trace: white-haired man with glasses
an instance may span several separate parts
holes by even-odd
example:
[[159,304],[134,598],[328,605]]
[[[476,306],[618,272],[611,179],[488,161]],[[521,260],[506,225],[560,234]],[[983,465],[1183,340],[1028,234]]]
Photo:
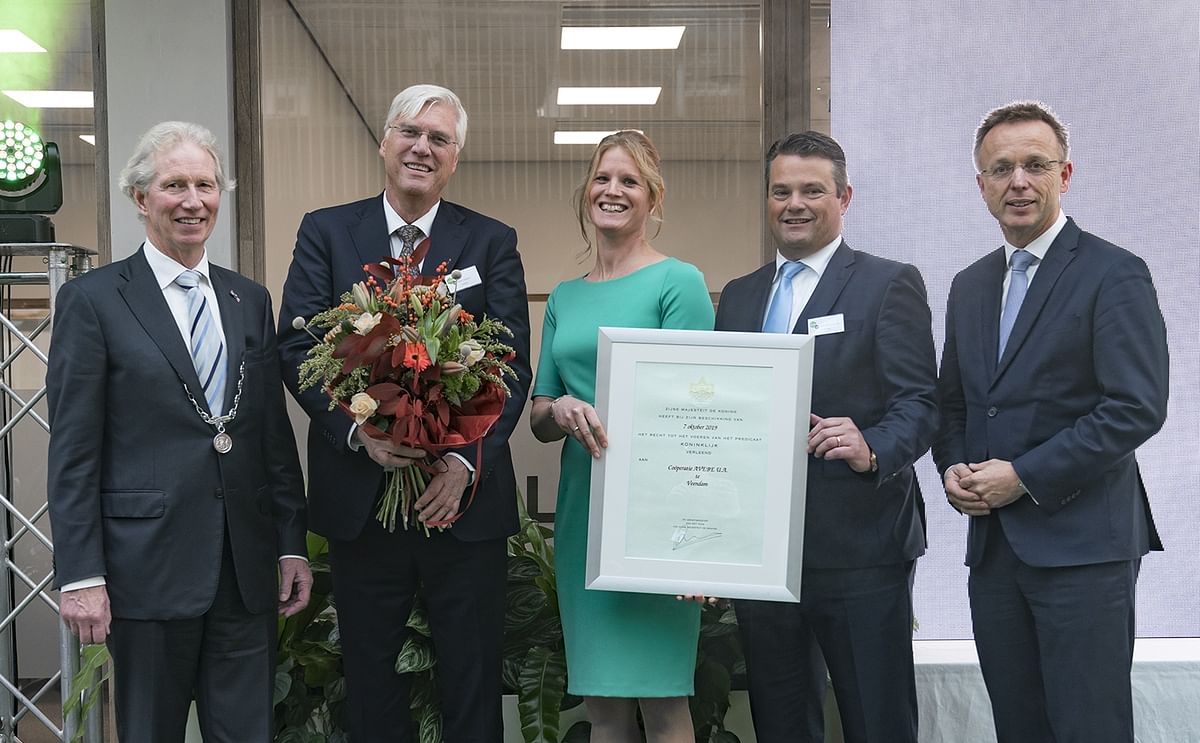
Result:
[[[332,573],[347,685],[347,725],[352,743],[412,741],[408,676],[395,673],[395,662],[408,634],[406,624],[418,587],[427,608],[435,645],[445,740],[460,742],[497,743],[501,740],[501,660],[507,559],[506,538],[517,530],[516,481],[507,440],[523,410],[530,381],[528,304],[516,233],[509,226],[441,198],[466,139],[468,117],[457,95],[436,85],[413,85],[395,96],[384,122],[379,150],[387,174],[383,194],[304,215],[283,294],[280,329],[280,349],[285,383],[311,418],[308,439],[310,528],[330,539]],[[293,317],[306,319],[340,302],[340,295],[366,276],[362,266],[388,257],[410,256],[423,275],[435,275],[439,266],[462,272],[456,299],[468,313],[497,319],[513,332],[515,380],[509,380],[511,395],[500,419],[484,440],[479,469],[475,469],[475,446],[465,457],[450,453],[436,465],[440,470],[414,505],[420,522],[446,521],[466,507],[465,491],[477,479],[479,488],[469,509],[446,531],[398,527],[391,532],[375,519],[385,468],[406,467],[424,453],[362,436],[342,410],[329,411],[329,400],[318,388],[298,391],[298,369],[313,341],[305,332],[292,328]]]
[[950,504],[970,519],[966,561],[975,640],[990,699],[999,743],[1134,741],[1130,677],[1134,640],[1135,585],[1142,555],[1161,548],[1134,451],[1164,425],[1168,395],[1168,354],[1164,323],[1151,277],[1142,259],[1077,227],[1063,212],[1059,200],[1068,190],[1073,169],[1064,124],[1040,102],[1015,102],[991,111],[977,129],[974,152],[979,190],[1002,231],[1005,242],[956,276],[949,295],[939,390],[942,423],[933,451]]

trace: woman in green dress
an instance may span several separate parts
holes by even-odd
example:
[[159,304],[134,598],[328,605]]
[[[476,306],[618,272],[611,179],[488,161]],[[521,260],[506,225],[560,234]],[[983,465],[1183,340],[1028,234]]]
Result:
[[558,284],[547,304],[531,418],[532,431],[543,443],[564,439],[555,526],[557,581],[567,653],[569,692],[585,697],[594,742],[640,741],[635,715],[640,704],[648,742],[692,743],[694,736],[688,704],[693,685],[699,626],[699,605],[670,596],[585,590],[584,579],[588,532],[590,468],[607,446],[606,430],[594,407],[598,327],[713,329],[714,311],[702,273],[693,266],[658,253],[646,239],[650,219],[661,220],[664,189],[659,156],[652,143],[638,131],[620,131],[601,140],[575,200],[581,231],[596,260],[592,270],[582,277]]

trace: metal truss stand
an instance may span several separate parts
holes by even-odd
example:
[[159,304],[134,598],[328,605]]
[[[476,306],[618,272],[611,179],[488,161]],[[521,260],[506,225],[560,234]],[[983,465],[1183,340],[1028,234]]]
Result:
[[[8,485],[20,480],[0,471],[0,541],[4,550],[0,556],[0,743],[20,742],[16,726],[26,716],[37,719],[60,741],[71,741],[82,726],[84,743],[102,742],[101,704],[93,707],[82,724],[76,711],[58,727],[43,708],[57,684],[64,704],[74,691],[71,686],[80,665],[80,647],[74,635],[59,620],[60,671],[29,696],[19,688],[16,666],[15,626],[18,615],[34,602],[43,601],[57,614],[58,608],[51,590],[53,571],[38,581],[29,575],[13,560],[15,544],[23,538],[36,541],[52,552],[54,546],[43,531],[48,508],[44,496],[33,501],[40,504],[30,510],[30,497],[23,498],[22,508]],[[14,427],[23,419],[31,419],[48,432],[50,424],[34,408],[46,394],[45,383],[26,401],[10,383],[13,362],[23,353],[33,354],[44,366],[48,359],[33,341],[53,323],[56,293],[70,279],[90,269],[95,250],[62,243],[0,243],[0,259],[7,265],[11,257],[41,257],[46,265],[45,272],[0,271],[0,285],[47,285],[49,312],[30,332],[24,332],[11,317],[10,307],[0,306],[0,337],[7,336],[0,349],[8,349],[0,361],[0,393],[4,414],[0,424],[0,444],[11,445]],[[19,602],[15,600],[18,581],[29,590]]]

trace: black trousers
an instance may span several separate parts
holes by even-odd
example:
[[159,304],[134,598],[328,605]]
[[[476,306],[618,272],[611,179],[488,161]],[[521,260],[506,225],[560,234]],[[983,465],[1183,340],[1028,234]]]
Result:
[[846,743],[916,743],[918,721],[912,648],[911,588],[915,562],[865,568],[804,570],[800,604],[738,600],[735,604],[747,666],[751,709],[757,741],[761,743],[824,743],[823,703],[827,686],[826,670],[835,690]]
[[405,627],[418,589],[425,601],[437,659],[435,670],[441,700],[444,740],[456,743],[502,743],[501,665],[507,570],[506,539],[462,542],[449,531],[426,534],[418,529],[387,531],[373,517],[356,540],[330,542],[332,574],[347,687],[347,726],[351,743],[389,743],[413,741],[410,707],[411,677],[395,672],[395,662],[410,631]]
[[108,646],[113,658],[117,731],[121,743],[183,743],[190,704],[195,699],[202,736],[206,743],[269,743],[272,738],[272,707],[275,669],[276,619],[275,613],[251,614],[246,610],[237,585],[234,566],[226,538],[216,596],[208,612],[197,618],[161,621],[113,619]]
[[975,641],[992,708],[999,743],[1132,743],[1134,739],[1130,676],[1135,636],[1135,586],[1141,560],[1063,567],[1042,568],[1025,565],[1014,554],[997,517],[991,517],[983,559],[970,571],[969,592]]

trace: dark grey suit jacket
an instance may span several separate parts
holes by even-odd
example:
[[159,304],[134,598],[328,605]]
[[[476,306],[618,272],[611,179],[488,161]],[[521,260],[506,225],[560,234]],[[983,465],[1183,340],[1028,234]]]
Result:
[[[1133,559],[1160,547],[1134,451],[1163,426],[1167,410],[1169,364],[1165,328],[1150,273],[1142,259],[1079,228],[1069,219],[1034,274],[1001,360],[996,359],[1002,285],[1007,263],[1001,247],[958,273],[952,285],[947,308],[946,333],[939,388],[943,424],[933,451],[940,472],[959,462],[981,462],[991,458],[1009,460],[1034,498],[1024,497],[996,512],[1014,552],[1026,564],[1043,567],[1089,564]],[[974,566],[982,557],[988,529],[983,518],[971,518],[966,563]]]
[[105,575],[114,618],[163,620],[197,617],[208,610],[217,587],[225,535],[229,538],[241,595],[249,611],[258,613],[276,610],[279,555],[306,555],[306,511],[302,479],[280,379],[271,300],[265,288],[231,270],[210,266],[229,357],[226,410],[236,395],[240,364],[246,368],[236,419],[225,427],[233,440],[233,450],[222,456],[212,448],[213,428],[202,421],[186,395],[184,385],[206,406],[189,352],[143,252],[68,281],[58,294],[47,379],[51,430],[48,495],[53,530],[57,586],[98,575]]
[[[792,332],[805,333],[808,319],[837,314],[844,315],[844,332],[815,338],[811,412],[823,417],[850,417],[878,457],[878,473],[855,473],[844,460],[809,459],[804,555],[805,568],[854,568],[905,562],[925,553],[924,505],[912,464],[928,450],[937,424],[935,397],[936,371],[930,316],[923,280],[915,267],[856,251],[841,242]],[[716,318],[716,330],[760,331],[777,267],[772,263],[729,283],[722,292]],[[799,439],[796,446],[802,450],[806,441]]]

